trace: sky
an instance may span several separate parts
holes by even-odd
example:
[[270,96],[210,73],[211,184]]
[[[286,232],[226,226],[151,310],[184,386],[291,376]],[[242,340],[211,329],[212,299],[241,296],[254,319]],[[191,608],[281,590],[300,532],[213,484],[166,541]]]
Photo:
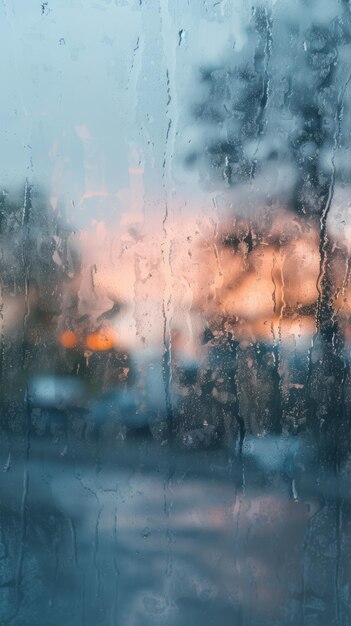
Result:
[[196,176],[189,174],[183,166],[184,156],[194,138],[190,112],[199,95],[198,71],[202,64],[215,63],[225,48],[240,48],[244,40],[243,25],[247,19],[247,9],[242,1],[175,0],[47,0],[2,0],[0,4],[0,35],[4,52],[0,59],[0,72],[3,88],[0,100],[1,184],[6,188],[21,182],[26,178],[44,188],[55,203],[62,201],[79,225],[99,216],[100,211],[110,213],[152,211],[162,197],[176,194],[188,197],[197,187]]

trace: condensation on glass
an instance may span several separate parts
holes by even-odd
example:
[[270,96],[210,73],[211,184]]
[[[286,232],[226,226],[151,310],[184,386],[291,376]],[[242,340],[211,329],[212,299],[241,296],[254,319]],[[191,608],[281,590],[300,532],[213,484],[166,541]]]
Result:
[[0,623],[15,626],[140,625],[345,626],[351,623],[350,384],[351,316],[351,6],[347,0],[125,0],[4,0],[0,7],[2,97],[0,101],[0,391]]

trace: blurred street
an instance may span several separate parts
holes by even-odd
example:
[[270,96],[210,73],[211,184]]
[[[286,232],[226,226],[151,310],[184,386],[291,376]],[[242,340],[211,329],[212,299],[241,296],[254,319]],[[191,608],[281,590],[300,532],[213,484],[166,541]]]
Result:
[[0,623],[18,626],[104,625],[143,626],[155,625],[184,626],[195,624],[230,626],[315,625],[349,625],[350,535],[350,495],[347,480],[324,475],[322,486],[310,449],[270,438],[247,441],[242,454],[216,449],[181,452],[142,436],[118,442],[105,440],[71,441],[60,434],[55,438],[30,437],[28,449],[24,438],[6,434],[2,435],[0,465],[4,473],[0,488],[1,506],[1,558]]

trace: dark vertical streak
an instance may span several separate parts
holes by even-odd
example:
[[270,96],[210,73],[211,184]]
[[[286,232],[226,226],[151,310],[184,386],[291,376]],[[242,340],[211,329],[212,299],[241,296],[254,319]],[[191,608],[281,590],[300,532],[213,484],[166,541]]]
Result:
[[166,534],[168,546],[167,555],[166,570],[165,574],[169,577],[171,576],[173,568],[173,553],[172,549],[173,535],[170,529],[170,515],[171,505],[168,500],[167,493],[170,484],[171,476],[168,476],[164,483],[164,512],[166,516],[167,520],[167,527]]
[[[272,47],[272,19],[267,10],[268,9],[264,9],[264,18],[265,24],[264,28],[265,32],[265,38],[263,52],[263,78],[261,95],[255,122],[255,125],[257,129],[257,143],[255,151],[252,157],[250,177],[253,179],[255,175],[256,167],[256,156],[258,152],[262,136],[263,136],[265,127],[265,120],[264,118],[267,107],[269,95],[269,88],[270,80],[268,71]],[[261,53],[259,49],[257,49],[255,63],[259,65]]]
[[136,56],[136,54],[139,49],[140,38],[138,35],[136,42],[133,52],[131,64],[130,69],[130,77],[127,84],[126,89],[126,91],[128,91],[132,73],[134,68]]
[[[319,273],[317,281],[318,298],[316,316],[316,323],[317,329],[313,339],[313,346],[317,335],[321,331],[323,335],[326,334],[326,339],[330,342],[332,316],[329,290],[332,283],[328,270],[327,244],[328,244],[327,222],[334,195],[336,176],[336,170],[335,159],[341,135],[341,124],[344,112],[344,99],[346,91],[351,79],[351,71],[339,93],[335,116],[335,128],[331,162],[332,169],[327,198],[320,220],[320,241],[319,245],[320,263]],[[340,457],[339,439],[344,400],[345,366],[341,381],[341,393],[339,398],[336,389],[333,410],[333,445],[331,449],[333,469],[336,480],[339,472]],[[335,571],[335,596],[337,625],[340,625],[339,577],[342,510],[342,503],[338,485],[337,487],[336,500],[336,541],[337,549]],[[338,379],[338,368],[335,373]]]
[[114,618],[114,622],[117,626],[118,622],[119,594],[119,585],[120,571],[118,565],[118,561],[117,557],[118,551],[118,543],[117,530],[118,522],[117,511],[117,507],[114,512],[113,540],[114,541],[113,558],[113,565],[114,573],[116,581],[113,612]]
[[240,465],[241,472],[240,473],[240,478],[241,482],[240,487],[242,493],[244,493],[246,480],[245,475],[245,460],[243,452],[243,447],[245,439],[246,433],[245,423],[243,418],[240,412],[240,386],[238,378],[238,366],[239,350],[236,350],[235,361],[236,359],[235,370],[235,388],[237,393],[238,405],[238,411],[237,420],[239,424],[239,433],[238,450]]
[[[30,444],[30,425],[31,423],[30,400],[26,389],[24,401],[25,421],[25,447],[23,483],[21,505],[21,520],[20,541],[16,572],[16,590],[17,602],[16,613],[18,612],[21,602],[21,587],[23,571],[27,525],[27,505],[29,482],[29,466]],[[28,299],[29,279],[29,265],[28,250],[29,222],[31,206],[31,189],[26,179],[23,207],[22,212],[22,260],[24,272],[24,283],[25,303],[26,309],[23,322],[22,369],[25,365],[26,328],[30,312]]]
[[339,590],[340,568],[341,545],[342,531],[342,501],[339,495],[337,498],[336,515],[336,560],[335,583],[335,589],[336,611],[337,625],[340,626],[341,625],[340,614],[340,603]]
[[351,72],[339,93],[335,117],[335,126],[334,139],[331,160],[332,171],[326,203],[320,219],[320,241],[319,245],[320,263],[320,267],[316,285],[318,293],[318,297],[316,319],[317,332],[323,322],[322,315],[326,304],[323,295],[323,283],[325,278],[327,261],[327,253],[326,249],[328,237],[327,234],[327,222],[334,194],[336,174],[335,158],[341,134],[341,123],[343,118],[344,108],[344,98],[347,87],[351,79]]
[[93,562],[96,573],[96,597],[99,601],[103,613],[104,611],[102,603],[101,590],[101,572],[98,563],[99,539],[99,524],[102,511],[104,507],[101,507],[98,512],[95,527],[94,547],[93,556]]
[[22,573],[23,567],[24,553],[26,534],[27,523],[26,516],[26,504],[28,492],[28,467],[25,467],[23,479],[23,486],[22,493],[20,515],[21,513],[21,524],[20,541],[16,572],[16,584],[17,604],[18,602],[17,610],[19,609],[21,597],[21,592],[20,587],[22,580]]
[[74,520],[71,518],[69,518],[69,523],[71,531],[72,539],[72,545],[73,561],[76,568],[80,575],[81,581],[81,622],[82,626],[86,625],[85,624],[85,582],[84,573],[79,563],[78,556],[77,537],[77,533]]
[[311,517],[308,524],[307,536],[304,545],[303,555],[302,572],[302,595],[301,618],[301,626],[305,626],[307,622],[306,621],[306,604],[307,596],[308,592],[306,588],[307,574],[306,570],[307,568],[307,557],[310,553],[311,540],[313,535],[314,521],[323,508],[324,506],[324,501],[315,513]]
[[0,336],[0,376],[2,380],[5,369],[5,344],[4,311],[4,300],[3,283],[0,276],[0,323],[1,327]]
[[[168,430],[168,438],[170,443],[173,439],[175,434],[173,429],[175,428],[171,394],[172,378],[171,358],[172,350],[170,321],[168,318],[168,312],[171,302],[171,292],[163,298],[162,310],[163,316],[163,370],[165,390],[165,395]],[[167,191],[165,184],[165,179],[167,160],[167,148],[172,122],[169,117],[166,131],[165,140],[165,148],[162,168],[163,170],[162,176],[165,198],[165,211],[162,226],[165,243],[168,238],[167,227],[169,216],[168,210]],[[167,96],[166,103],[166,115],[168,115],[171,98],[169,73],[167,68],[166,73],[166,92]],[[168,259],[163,251],[164,262],[171,269],[171,249],[168,250]]]

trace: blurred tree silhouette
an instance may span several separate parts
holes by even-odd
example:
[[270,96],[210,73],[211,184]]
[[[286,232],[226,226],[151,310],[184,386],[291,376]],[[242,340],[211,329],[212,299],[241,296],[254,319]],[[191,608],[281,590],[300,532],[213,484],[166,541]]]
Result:
[[[251,18],[244,34],[242,46],[227,52],[216,66],[202,68],[200,73],[204,96],[193,109],[194,126],[202,129],[201,138],[187,158],[188,166],[196,167],[207,187],[235,191],[232,196],[237,216],[251,221],[261,208],[269,218],[283,207],[305,218],[307,222],[320,230],[320,272],[317,284],[319,296],[316,305],[317,331],[309,355],[309,370],[305,377],[304,400],[310,416],[309,421],[321,435],[328,460],[336,464],[342,438],[344,409],[342,385],[348,370],[342,359],[342,337],[333,313],[333,300],[335,289],[330,261],[333,255],[333,242],[327,237],[327,218],[333,201],[335,186],[351,185],[350,139],[351,135],[351,7],[349,1],[325,0],[280,0],[274,3],[256,2],[252,9]],[[319,391],[329,379],[334,381],[321,400]],[[250,387],[251,382],[247,378],[245,384]],[[324,419],[325,414],[333,419]]]
[[67,276],[70,270],[67,257],[67,239],[72,230],[66,223],[64,215],[59,207],[54,209],[41,189],[26,182],[24,187],[10,192],[3,189],[0,198],[0,240],[2,256],[2,280],[4,290],[14,295],[21,293],[25,294],[27,289],[32,288],[37,290],[40,302],[39,306],[45,310],[57,312],[60,308],[60,291],[62,282]]
[[244,46],[225,56],[223,62],[214,67],[206,67],[201,70],[201,80],[205,88],[205,98],[194,109],[194,120],[203,124],[205,140],[187,157],[188,164],[197,163],[203,179],[214,182],[222,179],[229,187],[253,182],[263,202],[282,201],[299,213],[321,215],[328,205],[336,179],[351,182],[351,172],[348,144],[351,130],[350,109],[351,92],[350,87],[351,23],[350,3],[333,0],[301,0],[293,4],[283,0],[269,8],[267,4],[258,4],[253,8]]
[[3,189],[0,198],[1,298],[1,343],[0,374],[2,403],[6,408],[6,419],[11,422],[18,419],[18,407],[22,406],[26,384],[26,372],[40,363],[49,370],[54,364],[50,349],[53,340],[57,319],[62,310],[62,293],[64,284],[68,279],[72,271],[72,265],[67,255],[67,243],[71,230],[66,223],[65,217],[59,208],[53,208],[45,194],[41,189],[26,182],[24,186],[15,190],[7,191]]

